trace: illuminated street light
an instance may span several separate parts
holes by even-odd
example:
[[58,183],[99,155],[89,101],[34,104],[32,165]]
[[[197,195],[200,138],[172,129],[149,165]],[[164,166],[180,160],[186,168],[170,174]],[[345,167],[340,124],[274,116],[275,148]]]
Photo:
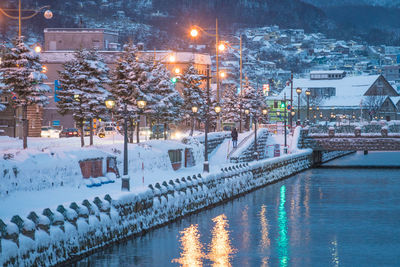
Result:
[[192,30],[191,28],[190,35],[193,37],[197,37],[199,33],[197,29],[193,28]]
[[221,108],[218,104],[215,108],[215,111],[218,115],[221,111]]
[[176,61],[176,57],[174,55],[170,55],[169,58],[169,62],[173,63],[174,62]]
[[220,76],[221,78],[225,78],[226,77],[226,73],[222,71],[221,73],[220,71]]
[[175,74],[180,74],[180,70],[181,71],[179,68],[175,68],[175,71],[174,69]]
[[41,46],[40,45],[36,45],[34,48],[34,50],[36,53],[40,53],[42,50]]
[[263,110],[262,108],[262,113],[263,115],[267,115],[268,114],[268,110],[264,108]]
[[42,67],[42,71],[40,72],[44,73],[47,73],[48,68],[46,67],[48,66],[43,65]]
[[218,46],[218,50],[220,51],[224,51],[226,47],[223,43],[220,43]]

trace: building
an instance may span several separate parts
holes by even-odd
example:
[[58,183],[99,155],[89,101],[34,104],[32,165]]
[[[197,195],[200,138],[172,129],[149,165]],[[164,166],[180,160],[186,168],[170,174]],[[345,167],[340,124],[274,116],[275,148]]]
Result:
[[[114,65],[121,54],[121,51],[110,49],[118,46],[112,43],[118,39],[113,33],[104,29],[45,29],[45,47],[51,47],[51,50],[45,50],[42,54],[42,60],[48,79],[44,82],[51,87],[52,93],[49,94],[49,104],[43,108],[43,120],[42,125],[58,126],[66,128],[75,127],[75,123],[71,115],[65,115],[63,116],[59,114],[55,100],[55,87],[58,82],[58,72],[62,70],[65,62],[72,60],[76,49],[83,48],[91,49],[96,48],[110,69],[113,69]],[[209,54],[204,54],[189,52],[159,51],[147,51],[141,50],[138,52],[139,60],[152,60],[161,61],[167,68],[171,72],[171,76],[181,73],[187,68],[189,64],[193,64],[200,74],[206,75],[207,67],[211,67],[211,58]],[[79,47],[75,44],[71,44],[71,48],[65,46],[49,45],[53,40],[57,40],[57,43],[65,44],[70,43],[72,33],[77,35],[77,39],[79,43]],[[177,83],[177,89],[180,91],[181,84]]]
[[302,90],[300,101],[300,114],[302,119],[306,118],[307,108],[307,99],[305,95],[305,90],[310,90],[311,95],[309,99],[311,110],[311,118],[314,117],[329,120],[334,115],[345,115],[359,118],[361,113],[363,119],[383,119],[390,120],[397,119],[397,107],[391,98],[400,96],[397,92],[382,75],[356,76],[346,76],[344,71],[320,71],[316,72],[310,72],[310,78],[294,79],[292,93],[290,86],[286,86],[278,96],[270,99],[273,101],[281,101],[286,94],[286,99],[290,99],[293,94],[293,108],[296,113],[298,112],[298,96],[296,92],[296,88],[301,88]]

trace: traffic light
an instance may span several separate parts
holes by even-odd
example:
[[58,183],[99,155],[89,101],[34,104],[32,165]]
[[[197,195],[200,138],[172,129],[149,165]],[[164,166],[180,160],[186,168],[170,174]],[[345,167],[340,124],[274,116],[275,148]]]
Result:
[[172,79],[171,77],[171,81],[174,85],[178,80],[177,77],[173,77]]
[[281,108],[285,108],[286,107],[286,103],[283,101],[281,101],[281,105],[280,106]]

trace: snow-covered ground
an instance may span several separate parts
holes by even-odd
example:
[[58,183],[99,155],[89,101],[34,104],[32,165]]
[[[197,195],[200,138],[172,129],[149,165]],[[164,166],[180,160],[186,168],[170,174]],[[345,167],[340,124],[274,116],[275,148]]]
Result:
[[[21,140],[5,137],[0,137],[0,146],[1,156],[11,153],[20,164],[30,164],[25,173],[21,172],[19,180],[23,182],[36,177],[29,177],[29,172],[36,175],[43,173],[43,167],[50,168],[48,175],[49,179],[65,179],[63,186],[45,187],[40,189],[34,188],[10,191],[7,195],[0,198],[0,218],[6,220],[17,214],[25,216],[32,211],[41,212],[45,207],[54,209],[61,204],[69,205],[73,201],[80,203],[85,199],[93,199],[97,196],[109,194],[114,200],[127,193],[121,191],[121,179],[116,179],[115,183],[105,184],[98,187],[87,188],[81,180],[81,174],[76,172],[75,182],[68,182],[69,177],[64,177],[55,171],[61,166],[68,170],[73,168],[79,170],[78,159],[86,153],[94,154],[99,153],[109,153],[117,157],[119,170],[122,174],[123,136],[101,138],[94,137],[94,146],[80,149],[80,138],[63,138],[59,139],[45,138],[28,138],[29,149],[21,150],[22,145]],[[178,142],[170,141],[153,140],[138,144],[129,144],[129,171],[131,192],[139,193],[145,191],[148,185],[183,177],[203,172],[203,150],[194,148],[197,165],[189,168],[182,168],[176,171],[172,169],[167,153],[161,151],[171,147],[184,145]],[[211,153],[209,159],[211,172],[215,172],[226,166],[231,165],[227,159],[227,155],[232,149],[232,143],[231,139],[227,139]],[[269,144],[283,144],[283,136],[272,135],[268,140]],[[252,132],[239,133],[238,143]],[[54,154],[59,157],[49,162],[47,157]],[[74,155],[64,159],[63,153],[67,154],[71,153]],[[273,147],[269,146],[271,150],[268,157],[273,157]],[[0,159],[5,164],[9,164],[10,160]],[[288,135],[288,145],[292,139]],[[89,141],[87,136],[85,142]],[[142,171],[142,162],[144,167]]]

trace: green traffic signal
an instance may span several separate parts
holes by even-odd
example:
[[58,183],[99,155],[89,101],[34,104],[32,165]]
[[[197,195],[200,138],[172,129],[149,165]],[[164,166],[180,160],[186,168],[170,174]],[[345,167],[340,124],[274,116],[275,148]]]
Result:
[[171,82],[175,84],[177,82],[177,78],[175,77],[174,76],[171,80]]
[[285,102],[282,101],[281,104],[281,108],[285,108],[286,105]]

